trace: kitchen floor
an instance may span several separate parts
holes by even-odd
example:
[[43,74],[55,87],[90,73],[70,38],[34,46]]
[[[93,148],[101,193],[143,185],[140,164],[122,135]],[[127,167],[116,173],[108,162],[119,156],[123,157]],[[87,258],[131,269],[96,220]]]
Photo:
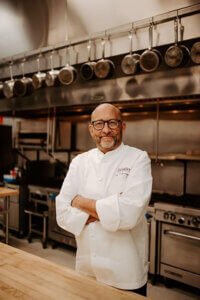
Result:
[[[28,243],[27,239],[19,239],[10,234],[9,241],[9,245],[23,250],[58,264],[74,269],[75,267],[75,250],[64,246],[59,245],[56,249],[52,249],[51,245],[48,245],[47,249],[43,249],[41,243],[39,239],[33,239],[32,243]],[[170,288],[166,288],[162,282],[158,282],[156,285],[152,285],[149,279],[148,286],[148,290],[147,295],[153,300],[181,300],[200,299],[197,291],[189,288],[189,287],[183,285],[175,286]]]

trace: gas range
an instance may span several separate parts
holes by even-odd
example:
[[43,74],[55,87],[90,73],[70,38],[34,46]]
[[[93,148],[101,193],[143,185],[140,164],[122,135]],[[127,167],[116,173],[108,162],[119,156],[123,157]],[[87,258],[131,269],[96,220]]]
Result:
[[154,204],[155,212],[155,217],[157,221],[161,221],[173,224],[180,225],[193,228],[200,229],[200,209],[188,206],[183,206],[175,204],[169,203],[158,202]]

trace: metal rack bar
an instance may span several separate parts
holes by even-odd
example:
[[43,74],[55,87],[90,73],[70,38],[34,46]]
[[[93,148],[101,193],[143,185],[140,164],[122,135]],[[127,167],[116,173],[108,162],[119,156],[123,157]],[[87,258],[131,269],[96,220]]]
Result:
[[[60,50],[65,48],[69,46],[75,46],[86,43],[90,41],[95,41],[101,39],[106,36],[111,38],[115,38],[126,35],[130,30],[132,28],[136,29],[136,30],[145,28],[149,26],[149,24],[153,22],[155,25],[171,21],[178,16],[181,18],[193,15],[200,13],[200,3],[198,4],[192,5],[165,13],[154,16],[153,17],[147,18],[115,27],[96,33],[92,34],[92,35],[76,39],[70,41],[66,41],[61,43],[55,44],[54,50]],[[35,57],[41,54],[46,54],[52,51],[52,46],[48,46],[35,50],[31,50],[27,56],[26,54],[26,59],[30,59]],[[24,57],[24,53],[19,53],[21,54],[16,55],[11,58],[11,57],[0,60],[0,66],[8,64],[11,60],[16,63],[20,62]]]

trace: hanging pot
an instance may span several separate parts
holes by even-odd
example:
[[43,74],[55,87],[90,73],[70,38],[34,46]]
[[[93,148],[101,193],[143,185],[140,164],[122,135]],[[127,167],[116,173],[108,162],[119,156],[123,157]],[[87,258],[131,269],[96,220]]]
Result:
[[10,71],[10,80],[5,81],[3,85],[3,92],[6,98],[12,98],[14,95],[14,86],[15,80],[13,78],[12,68],[12,64],[11,62],[9,67]]
[[37,59],[37,65],[38,71],[37,73],[33,75],[32,79],[32,83],[35,89],[38,89],[44,86],[45,86],[46,73],[42,72],[40,72],[40,59],[41,55],[39,55]]
[[0,98],[3,98],[4,97],[3,90],[3,82],[0,82]]
[[132,32],[131,30],[128,36],[130,40],[130,53],[124,57],[121,63],[121,68],[124,74],[129,75],[135,74],[137,72],[139,65],[140,55],[135,53],[136,54],[132,54]]
[[65,67],[60,70],[58,77],[60,82],[65,85],[69,85],[73,82],[74,82],[77,76],[77,72],[75,68],[74,67],[70,65],[70,53],[68,47],[66,49],[66,62],[67,62]]
[[108,59],[104,59],[105,53],[105,39],[102,39],[102,59],[97,62],[94,68],[95,75],[99,78],[102,79],[109,78],[107,77],[112,76],[113,72],[115,67],[113,62],[112,61]]
[[53,65],[53,58],[54,52],[53,50],[50,56],[50,60],[51,70],[46,73],[46,79],[45,81],[47,86],[49,87],[54,86],[59,84],[58,74],[59,76],[59,70],[54,70]]
[[140,66],[143,71],[148,72],[152,72],[156,70],[159,66],[162,60],[162,57],[159,51],[155,49],[152,49],[153,39],[153,26],[154,25],[150,24],[149,29],[149,49],[144,51],[141,55],[140,58]]
[[87,62],[81,66],[80,72],[81,76],[84,80],[90,80],[96,77],[94,69],[95,69],[96,62],[92,62],[91,59],[91,41],[89,41],[87,46],[88,52],[88,62]]
[[177,17],[174,21],[174,27],[175,43],[174,45],[169,47],[166,52],[164,57],[166,64],[170,67],[174,68],[180,66],[181,66],[187,63],[189,58],[189,51],[187,47],[183,45],[182,46],[178,45],[178,26]]
[[22,64],[21,62],[22,72],[22,78],[20,79],[15,80],[14,87],[14,92],[16,96],[24,96],[33,92],[32,79],[24,76],[24,61],[26,60],[23,60]]
[[197,43],[194,43],[191,49],[191,53],[190,55],[193,62],[197,64],[200,64],[200,42],[195,42]]

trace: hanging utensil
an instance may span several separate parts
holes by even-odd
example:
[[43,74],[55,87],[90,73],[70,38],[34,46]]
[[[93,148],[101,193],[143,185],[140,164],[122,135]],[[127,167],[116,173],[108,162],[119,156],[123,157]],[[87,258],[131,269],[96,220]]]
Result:
[[133,55],[132,51],[132,47],[133,31],[131,30],[128,35],[128,37],[130,41],[130,53],[124,57],[121,63],[121,67],[124,74],[125,73],[127,75],[131,75],[136,73],[138,69],[140,57],[140,55],[135,53]]
[[66,66],[60,70],[58,77],[61,83],[65,85],[69,85],[73,82],[74,82],[77,76],[77,72],[75,68],[74,67],[70,65],[70,54],[69,47],[70,46],[66,47]]
[[95,73],[98,78],[103,79],[107,78],[112,75],[115,67],[113,62],[111,60],[107,59],[104,58],[105,54],[105,39],[102,39],[102,43],[101,41],[102,47],[102,59],[97,62],[94,69]]
[[45,81],[47,86],[50,87],[56,85],[60,84],[59,83],[58,74],[59,76],[59,70],[54,70],[54,62],[53,60],[55,52],[54,49],[51,53],[50,58],[50,62],[51,70],[46,73],[46,79]]
[[0,98],[3,98],[4,97],[3,90],[3,82],[0,82]]
[[24,68],[25,58],[24,58],[21,63],[22,73],[22,78],[20,79],[15,80],[14,87],[14,92],[16,95],[17,96],[25,96],[27,94],[31,94],[33,92],[32,79],[28,77],[25,77],[24,72]]
[[149,26],[149,49],[146,50],[141,54],[140,59],[140,66],[143,71],[148,72],[152,72],[156,70],[159,66],[162,60],[162,57],[159,51],[155,49],[151,48],[153,47],[153,25],[152,22]]
[[4,82],[3,87],[3,92],[6,98],[12,98],[14,95],[14,86],[15,80],[13,78],[13,72],[12,68],[13,62],[12,60],[9,65],[10,75],[10,80],[6,80],[8,81]]
[[193,62],[197,64],[200,64],[200,42],[195,42],[197,43],[194,43],[191,49],[191,51],[190,55]]
[[165,61],[168,66],[173,68],[184,65],[188,61],[189,57],[189,51],[187,47],[182,45],[183,46],[178,45],[178,19],[177,17],[174,21],[174,29],[175,43],[174,45],[169,47],[166,52],[164,57]]
[[91,39],[88,43],[87,47],[88,53],[88,62],[87,62],[81,66],[80,72],[81,76],[84,80],[90,80],[96,77],[94,69],[96,64],[96,62],[92,62],[91,59]]
[[33,75],[32,79],[32,83],[35,89],[38,89],[45,85],[46,73],[42,72],[40,72],[40,59],[42,55],[40,55],[42,54],[38,55],[37,60],[37,67],[38,71],[37,73]]

